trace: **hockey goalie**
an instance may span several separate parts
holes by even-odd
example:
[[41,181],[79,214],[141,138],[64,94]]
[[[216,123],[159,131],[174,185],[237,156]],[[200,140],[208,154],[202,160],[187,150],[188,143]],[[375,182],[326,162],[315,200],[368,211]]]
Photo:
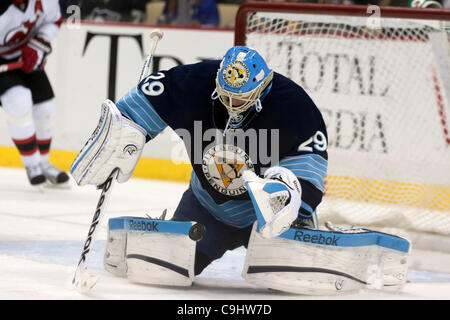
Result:
[[[71,173],[78,185],[102,185],[114,169],[119,168],[117,180],[122,183],[129,179],[146,143],[169,126],[183,138],[193,169],[189,186],[170,220],[124,217],[109,219],[108,240],[104,258],[104,268],[117,276],[126,277],[134,282],[156,285],[188,286],[212,262],[222,257],[224,253],[242,246],[247,247],[243,278],[253,285],[292,293],[326,295],[363,289],[400,290],[406,282],[407,262],[410,246],[408,240],[362,228],[338,229],[328,223],[320,229],[315,211],[322,199],[328,163],[326,127],[320,112],[312,100],[302,88],[289,79],[269,68],[261,55],[251,48],[238,46],[229,49],[220,61],[209,61],[175,67],[149,75],[115,103],[108,100],[103,103],[99,125],[73,163]],[[199,136],[203,137],[200,142],[193,139]],[[266,150],[272,150],[269,158]]]

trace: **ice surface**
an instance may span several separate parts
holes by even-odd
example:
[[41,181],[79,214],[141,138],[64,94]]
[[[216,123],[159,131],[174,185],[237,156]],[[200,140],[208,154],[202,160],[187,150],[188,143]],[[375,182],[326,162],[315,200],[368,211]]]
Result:
[[93,187],[78,187],[73,182],[71,190],[46,189],[42,192],[28,185],[24,169],[0,168],[0,299],[117,299],[128,300],[145,299],[188,300],[200,299],[204,300],[225,299],[239,300],[268,299],[441,299],[450,299],[450,274],[442,274],[413,270],[408,273],[408,282],[401,294],[395,294],[373,291],[364,291],[346,296],[314,297],[287,294],[256,288],[243,281],[241,274],[244,263],[245,251],[242,247],[229,252],[206,268],[202,274],[198,276],[193,286],[188,288],[154,287],[132,283],[126,279],[114,277],[102,269],[102,261],[105,244],[107,219],[120,216],[147,216],[158,217],[164,209],[168,208],[168,218],[172,215],[183,192],[188,184],[140,179],[133,179],[123,184],[115,184],[107,210],[107,217],[102,221],[99,237],[89,264],[90,271],[101,276],[95,288],[88,294],[81,294],[71,288],[70,284],[100,193]]

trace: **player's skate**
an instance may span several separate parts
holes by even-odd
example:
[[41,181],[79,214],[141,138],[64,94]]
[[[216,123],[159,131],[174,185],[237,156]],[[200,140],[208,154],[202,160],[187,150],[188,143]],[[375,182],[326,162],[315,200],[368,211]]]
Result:
[[42,171],[46,179],[49,182],[48,186],[64,188],[70,188],[70,184],[68,183],[69,179],[69,177],[66,173],[49,163],[49,162],[46,161],[41,164]]
[[29,181],[32,186],[40,186],[44,183],[46,182],[46,177],[42,168],[39,163],[35,165],[31,165],[25,167],[27,175]]

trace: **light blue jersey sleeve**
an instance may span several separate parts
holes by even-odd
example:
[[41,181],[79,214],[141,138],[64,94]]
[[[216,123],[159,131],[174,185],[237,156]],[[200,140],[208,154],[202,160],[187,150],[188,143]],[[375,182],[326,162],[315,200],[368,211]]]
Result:
[[123,114],[146,130],[146,131],[151,140],[164,130],[168,126],[157,113],[152,105],[141,90],[136,86],[120,98],[116,105],[121,112]]
[[310,182],[312,184],[319,190],[323,193],[325,188],[324,184],[327,172],[327,160],[317,154],[311,153],[309,154],[304,154],[296,156],[285,157],[280,161],[279,165],[286,168],[290,170],[295,174],[297,178]]
[[305,153],[300,155],[285,157],[280,161],[279,165],[292,171],[299,180],[302,187],[302,202],[300,210],[301,213],[309,214],[313,214],[317,206],[321,201],[321,199],[325,190],[325,180],[327,173],[327,169],[328,161],[318,154],[312,153]]

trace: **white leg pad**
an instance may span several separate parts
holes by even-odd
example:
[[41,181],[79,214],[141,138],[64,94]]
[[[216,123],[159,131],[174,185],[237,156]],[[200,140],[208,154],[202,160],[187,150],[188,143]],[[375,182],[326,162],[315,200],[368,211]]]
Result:
[[127,230],[108,230],[107,243],[104,255],[103,265],[105,270],[117,276],[126,277],[127,268],[126,263],[126,258]]
[[127,276],[130,281],[140,283],[158,285],[181,286],[190,286],[194,280],[195,247],[196,243],[184,235],[168,234],[134,233],[128,233],[126,262],[128,267]]
[[126,277],[133,282],[154,285],[183,286],[190,286],[195,278],[194,267],[195,263],[196,241],[200,240],[204,233],[204,229],[194,222],[182,222],[130,217],[121,217],[109,219],[107,242],[103,262],[105,270],[117,276]]
[[[409,248],[408,240],[374,232],[352,233],[345,233],[299,229],[290,229],[280,237],[269,239],[263,238],[254,227],[250,239],[243,274],[244,279],[255,286],[274,289],[291,293],[311,295],[330,295],[367,289],[372,289],[396,291],[401,290],[406,281],[408,265],[407,260],[409,249],[406,252],[378,245],[380,237],[385,241],[399,241],[403,248]],[[355,245],[348,245],[352,238],[354,238]],[[360,241],[363,237],[364,245]]]

